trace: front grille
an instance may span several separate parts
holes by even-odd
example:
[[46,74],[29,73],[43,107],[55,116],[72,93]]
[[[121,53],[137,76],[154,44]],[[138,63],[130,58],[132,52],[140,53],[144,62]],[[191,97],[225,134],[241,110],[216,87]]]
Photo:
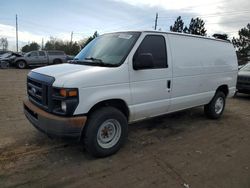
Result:
[[48,90],[48,86],[43,84],[38,81],[33,80],[29,78],[28,77],[27,86],[28,95],[31,100],[36,103],[40,106],[45,107],[43,108],[48,108],[48,103],[47,98],[46,96],[48,95],[47,90]]
[[27,93],[30,101],[36,105],[37,106],[47,111],[50,111],[51,107],[50,97],[48,96],[51,96],[52,87],[53,81],[54,83],[54,78],[49,76],[44,75],[32,72],[31,71],[28,75],[27,80]]

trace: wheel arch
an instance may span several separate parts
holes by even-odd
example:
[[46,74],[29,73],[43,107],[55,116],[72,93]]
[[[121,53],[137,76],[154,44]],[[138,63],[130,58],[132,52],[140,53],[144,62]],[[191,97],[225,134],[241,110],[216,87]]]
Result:
[[124,100],[120,99],[107,99],[109,100],[104,100],[97,103],[93,106],[90,109],[87,114],[88,114],[88,115],[92,113],[99,108],[107,106],[110,106],[115,108],[119,110],[125,115],[128,120],[129,118],[130,112],[127,104]]
[[217,88],[216,93],[219,91],[223,92],[225,95],[227,97],[229,93],[229,90],[228,85],[224,84],[222,85],[221,85]]
[[19,59],[15,61],[15,65],[16,64],[21,61],[25,62],[27,65],[27,61],[24,59]]

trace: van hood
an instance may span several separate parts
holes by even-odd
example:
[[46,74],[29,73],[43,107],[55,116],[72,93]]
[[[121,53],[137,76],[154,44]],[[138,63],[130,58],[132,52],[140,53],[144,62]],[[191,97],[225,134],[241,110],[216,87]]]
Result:
[[50,76],[55,77],[55,78],[60,76],[63,75],[72,73],[84,70],[88,70],[94,67],[95,66],[86,66],[75,64],[62,64],[58,65],[53,65],[39,68],[32,70],[35,72],[46,75]]
[[54,81],[53,86],[58,87],[73,88],[73,87],[77,88],[82,87],[89,87],[121,83],[128,82],[128,71],[123,71],[124,67],[124,66],[126,66],[125,62],[122,66],[118,67],[106,67],[94,66],[74,64],[64,63],[66,64],[54,65],[39,68],[32,70],[34,72],[50,76],[55,78],[55,83]]

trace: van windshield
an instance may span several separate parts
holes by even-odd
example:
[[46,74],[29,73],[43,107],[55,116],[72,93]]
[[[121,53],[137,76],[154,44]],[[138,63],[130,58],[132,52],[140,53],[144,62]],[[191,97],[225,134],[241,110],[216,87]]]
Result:
[[140,32],[125,32],[121,33],[114,33],[102,35],[96,38],[90,42],[87,46],[82,49],[72,62],[72,63],[76,64],[80,64],[98,66],[116,66],[114,67],[121,65],[137,40],[140,34]]

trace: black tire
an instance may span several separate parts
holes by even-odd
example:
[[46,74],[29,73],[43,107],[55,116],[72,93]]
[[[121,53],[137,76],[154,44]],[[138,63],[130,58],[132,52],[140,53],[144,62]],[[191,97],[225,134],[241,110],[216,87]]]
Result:
[[17,67],[20,69],[24,69],[28,66],[27,65],[25,61],[18,61],[17,63]]
[[226,102],[226,98],[224,93],[220,91],[217,91],[215,95],[211,101],[210,102],[210,103],[204,106],[204,111],[207,117],[211,119],[216,119],[220,118],[224,111],[225,106]]
[[53,64],[61,64],[63,62],[59,59],[55,59],[53,62]]
[[[84,136],[83,140],[86,149],[92,156],[97,157],[105,157],[111,155],[115,153],[121,148],[125,141],[127,137],[128,130],[128,126],[127,119],[123,113],[117,109],[112,107],[103,107],[93,112],[90,116],[87,122],[87,124],[83,134]],[[105,145],[105,144],[100,141],[101,139],[105,139],[105,138],[102,137],[107,137],[106,139],[110,139],[109,138],[108,133],[103,133],[104,129],[106,130],[104,131],[110,131],[110,127],[109,126],[107,130],[105,126],[110,121],[114,121],[117,125],[117,121],[119,124],[121,129],[117,128],[116,129],[115,135],[112,140]],[[103,147],[109,144],[111,146],[109,147],[105,147],[107,148]],[[121,136],[116,136],[116,134]],[[112,147],[112,143],[114,144]],[[120,132],[120,134],[117,133]],[[104,136],[102,135],[105,134]]]

